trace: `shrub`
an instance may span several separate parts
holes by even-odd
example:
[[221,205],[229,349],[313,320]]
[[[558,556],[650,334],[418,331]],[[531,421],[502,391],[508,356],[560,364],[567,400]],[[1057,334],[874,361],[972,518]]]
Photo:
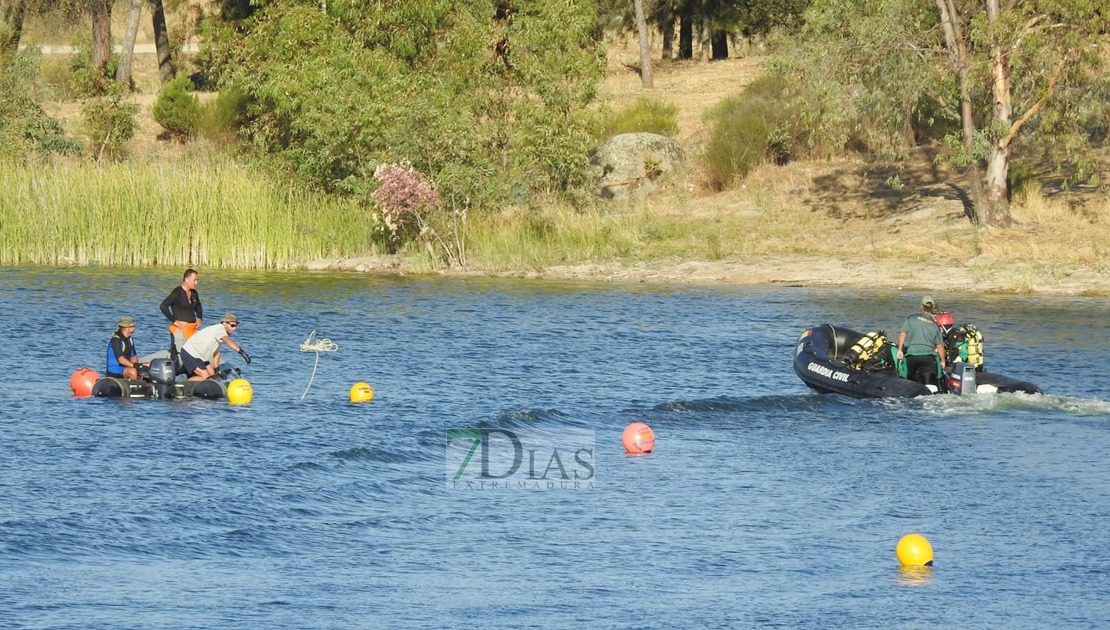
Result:
[[789,162],[797,140],[790,127],[790,119],[784,108],[781,81],[773,77],[764,77],[755,81],[739,96],[726,99],[709,110],[704,117],[711,127],[710,138],[705,149],[703,159],[710,185],[718,190],[728,187],[736,177],[742,177],[767,159],[780,163]]
[[200,109],[197,97],[190,93],[196,88],[189,77],[179,77],[166,84],[159,93],[153,108],[153,117],[172,137],[183,141],[196,133],[200,114]]
[[133,138],[138,128],[136,117],[140,106],[124,101],[125,86],[109,80],[103,83],[103,94],[83,100],[81,107],[85,119],[85,123],[92,145],[91,150],[95,155],[98,162],[106,158],[115,158],[120,156],[124,143]]
[[40,55],[34,49],[9,57],[0,53],[0,160],[7,159],[21,160],[30,157],[46,158],[52,153],[71,154],[80,152],[80,144],[66,137],[59,122],[47,115],[32,96],[34,79]]
[[249,96],[240,90],[233,87],[219,91],[216,100],[206,103],[200,103],[197,121],[197,132],[203,137],[213,142],[222,143],[229,143],[234,139],[246,115]]
[[676,120],[678,107],[661,99],[645,96],[641,96],[634,102],[609,115],[603,122],[597,140],[602,141],[617,134],[640,132],[652,133],[669,137],[677,135],[679,130]]

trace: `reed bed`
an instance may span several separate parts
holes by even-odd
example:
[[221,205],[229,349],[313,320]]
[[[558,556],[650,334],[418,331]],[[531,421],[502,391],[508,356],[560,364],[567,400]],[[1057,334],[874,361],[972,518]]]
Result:
[[89,164],[18,166],[0,171],[0,264],[67,264],[204,266],[231,268],[292,268],[317,258],[358,256],[376,253],[371,212],[353,202],[314,194],[273,182],[256,171],[225,162],[203,164],[167,163],[147,165],[118,164],[99,167]]

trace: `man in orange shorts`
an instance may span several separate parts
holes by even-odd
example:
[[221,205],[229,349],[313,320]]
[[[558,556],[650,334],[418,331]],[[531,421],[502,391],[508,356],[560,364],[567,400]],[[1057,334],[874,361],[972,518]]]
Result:
[[198,273],[193,269],[187,269],[184,274],[182,284],[174,289],[160,304],[160,311],[170,322],[169,329],[171,333],[171,355],[178,364],[178,353],[185,343],[200,327],[202,323],[202,306],[196,288],[199,280]]

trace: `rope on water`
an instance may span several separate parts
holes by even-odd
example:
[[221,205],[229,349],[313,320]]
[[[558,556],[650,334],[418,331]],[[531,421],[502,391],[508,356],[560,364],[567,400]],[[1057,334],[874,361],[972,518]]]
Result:
[[301,352],[315,352],[316,356],[313,371],[305,391],[302,395],[301,400],[303,400],[309,389],[314,379],[319,359],[319,352],[333,352],[338,350],[338,345],[327,338],[314,339],[316,332],[314,329],[306,339],[300,346]]

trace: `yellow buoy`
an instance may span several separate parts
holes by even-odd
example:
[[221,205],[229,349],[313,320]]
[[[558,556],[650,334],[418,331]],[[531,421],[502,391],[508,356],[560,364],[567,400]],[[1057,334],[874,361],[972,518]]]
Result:
[[903,566],[932,566],[934,558],[933,550],[928,540],[919,534],[913,533],[902,537],[897,544],[896,549],[897,558]]
[[370,385],[364,382],[360,382],[353,385],[350,390],[350,401],[358,403],[371,401],[375,395]]
[[230,404],[248,404],[252,401],[253,395],[253,391],[251,385],[247,380],[239,378],[230,382],[227,387],[227,397]]

